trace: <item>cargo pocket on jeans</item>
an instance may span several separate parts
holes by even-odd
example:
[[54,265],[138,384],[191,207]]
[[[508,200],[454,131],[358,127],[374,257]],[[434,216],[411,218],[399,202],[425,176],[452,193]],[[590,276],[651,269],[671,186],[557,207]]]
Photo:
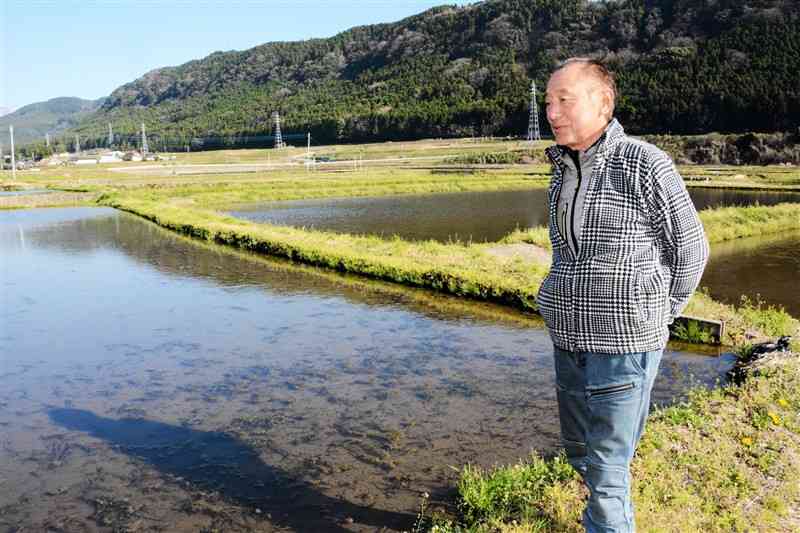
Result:
[[595,402],[614,401],[612,400],[623,398],[636,388],[636,382],[628,382],[630,383],[617,384],[599,388],[587,388],[588,400],[591,402]]

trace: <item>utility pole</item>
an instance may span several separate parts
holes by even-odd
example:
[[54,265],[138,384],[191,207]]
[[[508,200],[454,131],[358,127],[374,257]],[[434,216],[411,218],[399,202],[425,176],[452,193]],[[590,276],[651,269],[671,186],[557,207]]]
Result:
[[79,136],[77,133],[75,136],[75,151],[76,155],[79,154],[80,151]]
[[312,159],[310,148],[311,138],[310,131],[307,134],[307,153],[305,161],[306,170],[313,169],[314,162]]
[[114,140],[112,126],[110,122],[108,125],[109,132],[108,139],[108,148],[111,148]]
[[9,125],[10,138],[11,148],[11,155],[12,175],[12,179],[16,181],[16,166],[15,155],[14,138],[13,125]]
[[145,126],[144,122],[142,122],[141,127],[141,148],[143,159],[144,160],[148,151],[148,145],[146,135]]
[[530,142],[541,139],[538,114],[538,107],[536,97],[536,85],[534,80],[532,80],[531,85],[530,113],[529,120],[528,133],[527,140]]

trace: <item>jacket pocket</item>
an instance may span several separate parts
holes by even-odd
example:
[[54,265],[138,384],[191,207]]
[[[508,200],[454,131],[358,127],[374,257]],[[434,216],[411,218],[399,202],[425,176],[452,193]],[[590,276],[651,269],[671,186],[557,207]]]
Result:
[[644,323],[644,313],[641,306],[641,290],[637,269],[631,265],[607,263],[600,261],[594,261],[575,276],[576,289],[575,308],[579,323],[578,328],[591,337],[607,339],[623,335],[629,337],[638,333]]
[[550,275],[547,275],[540,286],[536,299],[538,311],[548,328],[552,329],[555,324],[555,298],[552,292],[551,287]]
[[668,321],[669,315],[669,302],[667,281],[662,273],[656,268],[652,273],[646,274],[637,271],[637,299],[641,318],[643,322],[657,326],[662,326]]

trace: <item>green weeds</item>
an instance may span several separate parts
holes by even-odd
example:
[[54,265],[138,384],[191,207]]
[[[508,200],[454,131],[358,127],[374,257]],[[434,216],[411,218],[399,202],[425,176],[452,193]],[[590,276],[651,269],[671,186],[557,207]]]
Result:
[[536,504],[541,501],[547,488],[558,482],[563,482],[574,478],[576,474],[563,456],[558,456],[549,461],[533,454],[526,463],[520,463],[511,467],[499,468],[490,473],[479,467],[468,465],[464,467],[458,486],[459,493],[461,498],[460,507],[466,522],[471,525],[478,524],[490,518],[504,521],[518,518],[525,520],[537,519]]
[[683,323],[678,323],[671,331],[671,335],[675,338],[686,342],[704,344],[709,344],[718,341],[712,331],[702,326],[697,320],[688,319]]
[[779,337],[785,335],[795,335],[800,329],[800,322],[785,311],[783,307],[766,304],[758,297],[754,300],[742,295],[740,305],[738,309],[739,314],[749,323],[769,337]]

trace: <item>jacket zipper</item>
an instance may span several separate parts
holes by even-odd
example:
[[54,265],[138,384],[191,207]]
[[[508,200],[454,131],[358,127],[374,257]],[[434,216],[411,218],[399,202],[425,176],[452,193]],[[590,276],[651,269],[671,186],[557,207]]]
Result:
[[[573,159],[576,166],[577,176],[577,184],[574,192],[572,206],[571,204],[570,218],[570,222],[568,230],[568,235],[570,236],[574,246],[574,253],[577,258],[578,254],[578,243],[577,238],[574,232],[575,204],[576,204],[581,185],[582,177],[582,171],[580,161],[579,153],[578,151]],[[573,157],[571,153],[569,157]]]
[[617,392],[621,392],[633,389],[635,386],[634,382],[619,385],[615,385],[598,389],[589,390],[587,391],[590,397],[595,397],[609,395]]

